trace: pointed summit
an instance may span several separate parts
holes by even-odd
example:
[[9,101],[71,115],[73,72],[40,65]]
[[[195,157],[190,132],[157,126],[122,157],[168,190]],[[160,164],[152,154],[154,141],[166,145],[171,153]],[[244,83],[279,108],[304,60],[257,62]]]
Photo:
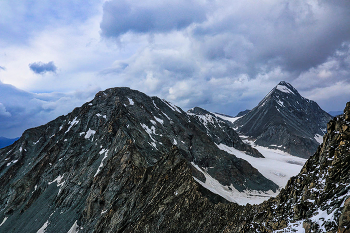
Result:
[[298,91],[290,84],[284,81],[281,81],[275,88],[275,90],[285,93],[288,93],[292,94],[299,95]]
[[297,156],[307,158],[312,155],[321,141],[326,129],[326,124],[332,117],[320,108],[316,102],[307,99],[301,96],[297,90],[290,84],[282,80],[279,84],[272,89],[254,109],[235,122],[236,126],[241,133],[254,139],[256,144],[259,145],[282,150]]

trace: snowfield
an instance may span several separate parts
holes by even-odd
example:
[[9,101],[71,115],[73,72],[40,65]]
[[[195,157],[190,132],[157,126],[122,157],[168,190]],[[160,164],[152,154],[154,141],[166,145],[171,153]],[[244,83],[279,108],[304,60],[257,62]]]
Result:
[[[217,145],[219,149],[227,152],[247,161],[260,172],[263,176],[277,184],[281,189],[285,186],[290,178],[298,174],[306,161],[305,159],[294,156],[280,150],[271,149],[255,145],[251,142],[248,142],[266,158],[256,158],[246,154],[232,147],[222,144]],[[271,197],[275,197],[280,191],[274,192],[271,190],[267,192],[262,192],[254,190],[245,190],[244,192],[240,192],[232,186],[224,186],[211,176],[204,170],[192,162],[192,165],[206,177],[205,183],[202,182],[195,178],[194,179],[200,184],[212,192],[221,196],[231,202],[235,202],[241,205],[250,204],[259,204]]]
[[277,184],[282,189],[287,183],[290,177],[297,175],[306,161],[306,159],[300,158],[289,154],[280,150],[275,149],[271,149],[259,146],[251,145],[260,152],[265,158],[256,158],[246,154],[232,147],[229,147],[223,144],[218,144],[218,148],[236,156],[237,157],[245,160],[258,170],[263,176]]

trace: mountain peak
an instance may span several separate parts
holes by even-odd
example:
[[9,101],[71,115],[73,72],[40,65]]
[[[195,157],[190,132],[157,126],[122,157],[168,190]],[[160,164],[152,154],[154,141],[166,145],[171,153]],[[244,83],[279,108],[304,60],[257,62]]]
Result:
[[320,142],[319,138],[324,134],[327,122],[331,119],[331,116],[325,112],[314,101],[303,98],[292,85],[284,81],[282,81],[273,88],[255,108],[234,123],[238,129],[242,134],[256,139],[255,143],[258,145],[281,149],[293,155],[307,158],[312,155],[317,148]]
[[277,90],[284,93],[292,94],[296,95],[299,94],[297,90],[290,84],[284,81],[281,81],[275,88],[274,90]]

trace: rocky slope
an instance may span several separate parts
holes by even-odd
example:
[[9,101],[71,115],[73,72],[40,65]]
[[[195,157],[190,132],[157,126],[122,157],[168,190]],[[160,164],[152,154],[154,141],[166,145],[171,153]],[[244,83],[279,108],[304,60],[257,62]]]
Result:
[[[190,116],[177,107],[156,97],[150,97],[128,88],[113,88],[96,94],[94,99],[66,116],[62,116],[42,126],[25,131],[21,138],[12,145],[0,150],[0,232],[35,232],[46,229],[47,232],[67,232],[79,226],[79,232],[100,232],[145,231],[151,232],[178,229],[180,224],[169,226],[170,218],[182,223],[189,216],[196,218],[198,210],[207,211],[211,208],[215,208],[215,203],[222,203],[227,201],[197,185],[192,176],[204,183],[206,178],[197,168],[203,169],[223,185],[230,185],[239,191],[249,190],[276,191],[278,186],[263,176],[247,162],[219,149],[213,140],[214,135],[207,135],[206,126],[201,123],[196,116]],[[187,229],[196,229],[192,223],[188,223]]]
[[249,145],[243,142],[237,133],[234,131],[232,123],[221,118],[199,107],[194,108],[187,111],[190,115],[195,117],[198,121],[202,123],[202,130],[206,132],[216,144],[224,144],[228,146],[231,146],[241,151],[243,151],[250,155],[254,157],[258,157],[263,158],[263,155],[257,150],[253,148]]
[[315,152],[318,146],[322,141],[322,137],[326,131],[326,124],[332,117],[318,106],[315,102],[302,97],[294,87],[288,83],[282,81],[275,87],[268,94],[257,106],[241,118],[234,122],[235,126],[240,133],[250,137],[258,145],[282,150],[299,157],[308,158]]

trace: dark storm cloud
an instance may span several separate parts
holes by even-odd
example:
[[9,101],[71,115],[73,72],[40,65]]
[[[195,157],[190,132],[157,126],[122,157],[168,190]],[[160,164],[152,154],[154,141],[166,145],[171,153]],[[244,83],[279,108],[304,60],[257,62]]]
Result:
[[133,2],[122,0],[113,0],[105,2],[103,9],[103,18],[100,25],[103,35],[107,37],[117,37],[128,32],[141,33],[148,33],[167,32],[173,30],[180,30],[195,22],[203,22],[206,18],[206,12],[203,6],[194,0],[186,1],[182,0],[178,1],[166,1],[162,2],[154,1],[156,2],[149,1],[148,3],[143,1],[138,3],[137,1]]
[[350,40],[350,23],[349,4],[342,3],[341,7],[332,3],[327,3],[321,4],[314,1],[312,5],[305,1],[282,1],[270,6],[265,11],[263,7],[256,6],[254,10],[242,9],[242,13],[233,13],[222,17],[218,20],[208,24],[199,25],[194,31],[194,35],[202,45],[203,51],[208,59],[231,59],[243,64],[246,69],[241,72],[246,72],[254,70],[256,74],[263,68],[280,66],[287,71],[292,72],[300,72],[305,71],[326,61],[328,57],[333,55],[336,50],[340,48],[343,42]]
[[104,3],[103,19],[100,25],[103,37],[118,37],[128,32],[151,34],[156,33],[168,32],[174,29],[181,32],[194,22],[186,34],[192,41],[194,46],[189,48],[195,53],[200,53],[208,61],[221,61],[230,65],[226,67],[227,73],[233,75],[248,74],[250,78],[254,78],[261,73],[267,73],[278,67],[296,77],[302,73],[325,62],[340,48],[344,42],[350,41],[350,4],[340,1],[320,1],[308,0],[256,2],[252,1],[237,1],[233,3],[222,1],[184,2],[180,1],[173,3],[158,3],[147,2],[143,4],[132,2],[112,0]]
[[51,72],[55,73],[57,69],[53,61],[51,61],[47,63],[40,62],[36,62],[29,64],[30,69],[35,73],[39,74],[43,74],[47,72]]
[[[183,107],[193,107],[193,104],[199,104],[223,113],[234,114],[241,110],[254,107],[279,81],[284,80],[291,83],[307,97],[317,101],[324,100],[322,96],[326,93],[335,101],[339,92],[348,97],[350,92],[346,81],[350,75],[350,52],[349,48],[350,36],[350,5],[349,1],[299,0],[279,0],[259,1],[247,0],[225,1],[226,0],[192,2],[180,7],[168,6],[164,3],[154,3],[146,1],[142,4],[134,1],[129,2],[113,0],[105,3],[101,25],[102,36],[119,38],[125,43],[135,44],[135,40],[146,45],[138,47],[139,51],[126,62],[130,65],[125,69],[114,68],[115,75],[129,81],[132,87],[155,95],[159,95]],[[181,18],[189,19],[181,26],[176,26]],[[146,39],[137,33],[151,36],[152,40],[144,42]],[[227,108],[234,102],[245,103],[235,107]],[[195,9],[196,14],[187,15]],[[105,71],[105,75],[113,74]]]

